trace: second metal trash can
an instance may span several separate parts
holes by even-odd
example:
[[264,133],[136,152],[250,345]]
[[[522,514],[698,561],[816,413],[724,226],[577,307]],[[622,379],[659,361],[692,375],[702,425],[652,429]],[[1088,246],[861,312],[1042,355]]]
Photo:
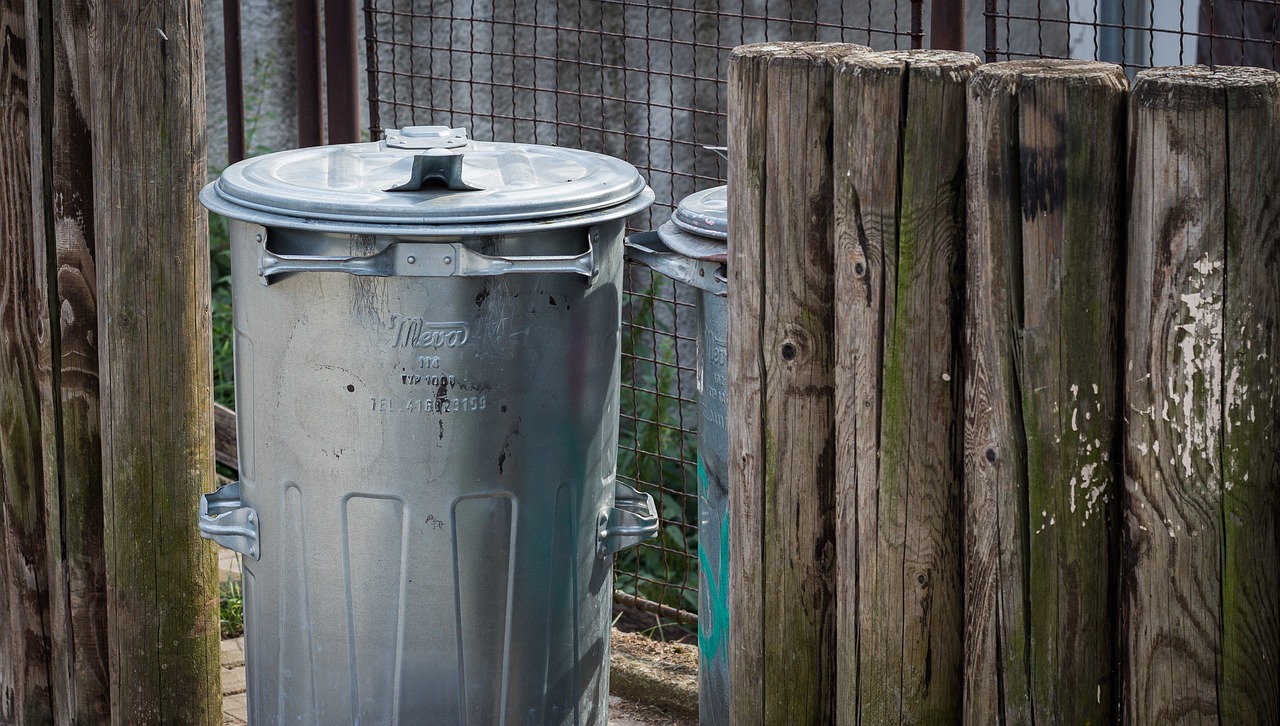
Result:
[[728,306],[727,301],[727,197],[725,185],[688,195],[679,203],[673,217],[656,231],[630,236],[627,241],[627,255],[676,281],[698,288],[698,440],[699,524],[698,531],[699,587],[698,638],[700,656],[699,679],[700,725],[725,726],[729,723],[728,582],[729,537],[728,500],[727,359]]
[[604,724],[606,719],[613,552],[657,531],[653,501],[616,482],[621,283],[624,218],[649,206],[654,197],[634,168],[618,159],[570,149],[469,140],[461,129],[416,127],[388,132],[386,141],[295,150],[259,157],[232,166],[200,195],[207,207],[231,219],[240,481],[205,497],[200,518],[202,534],[244,554],[247,684],[251,719],[254,724]]

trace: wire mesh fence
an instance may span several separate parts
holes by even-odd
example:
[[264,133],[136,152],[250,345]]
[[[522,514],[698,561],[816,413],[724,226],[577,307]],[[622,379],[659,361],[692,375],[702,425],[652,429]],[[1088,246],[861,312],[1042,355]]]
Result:
[[1016,0],[987,0],[985,11],[985,51],[987,61],[1045,57],[1097,59],[1122,64],[1131,73],[1146,67],[1192,64],[1254,66],[1268,68],[1280,68],[1280,2],[1272,0],[1040,0],[1031,7],[1019,7]]
[[[658,202],[632,222],[633,229],[651,229],[668,218],[679,200],[691,193],[724,182],[725,162],[703,146],[725,144],[726,75],[730,51],[742,43],[813,39],[860,43],[877,50],[925,47],[931,7],[922,0],[764,0],[643,2],[615,0],[570,3],[548,0],[365,0],[364,12],[370,133],[377,140],[386,128],[430,124],[468,127],[474,138],[571,146],[624,158],[634,164],[654,188]],[[697,602],[696,359],[694,293],[642,268],[628,266],[626,283],[619,475],[654,495],[664,524],[659,537],[620,556],[615,565],[617,586],[628,602],[686,624],[695,622]],[[1131,71],[1154,65],[1201,63],[1277,67],[1280,0],[985,0],[969,3],[969,46],[991,61],[1025,58],[1090,58],[1121,63]],[[948,17],[963,17],[965,4],[957,0],[930,0],[950,3]]]
[[[656,3],[613,0],[568,3],[546,2],[369,0],[364,5],[371,137],[380,138],[384,129],[423,123],[468,127],[473,138],[571,146],[625,158],[636,166],[654,189],[659,202],[633,222],[633,229],[650,229],[669,218],[675,203],[689,193],[725,182],[725,162],[703,146],[725,144],[726,71],[730,50],[743,43],[786,40],[820,40],[862,43],[881,49],[919,47],[924,40],[920,0],[912,2],[718,2]],[[616,586],[628,602],[686,624],[694,623],[697,605],[696,352],[696,295],[661,276],[628,266],[624,310],[619,477],[633,481],[658,501],[663,525],[658,537],[623,554],[615,561]]]

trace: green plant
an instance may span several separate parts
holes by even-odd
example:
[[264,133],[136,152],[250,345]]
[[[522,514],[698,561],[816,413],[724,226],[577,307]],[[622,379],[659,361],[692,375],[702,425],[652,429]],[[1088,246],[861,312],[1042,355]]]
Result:
[[239,573],[229,573],[227,578],[219,583],[219,606],[221,638],[225,639],[238,637],[244,633],[243,601],[243,591]]
[[[233,347],[234,331],[232,315],[231,272],[231,255],[228,221],[216,213],[209,213],[209,241],[211,274],[214,394],[215,401],[230,408],[234,408],[234,364]],[[245,90],[245,147],[250,157],[272,152],[268,146],[254,142],[264,120],[278,118],[278,113],[268,110],[266,89],[278,70],[278,61],[273,51],[254,57]],[[214,169],[211,176],[218,176],[223,169]]]
[[696,472],[696,434],[683,425],[694,413],[692,404],[680,398],[675,337],[658,332],[664,327],[659,318],[669,321],[675,317],[672,282],[659,275],[651,275],[648,285],[629,294],[630,323],[623,336],[621,411],[618,475],[654,495],[663,525],[655,539],[620,552],[616,563],[616,587],[644,598],[696,613],[697,607],[696,525],[697,521]]
[[231,255],[227,220],[219,215],[209,213],[212,322],[214,395],[216,402],[234,409],[234,368],[233,345],[234,332],[232,316],[231,269]]

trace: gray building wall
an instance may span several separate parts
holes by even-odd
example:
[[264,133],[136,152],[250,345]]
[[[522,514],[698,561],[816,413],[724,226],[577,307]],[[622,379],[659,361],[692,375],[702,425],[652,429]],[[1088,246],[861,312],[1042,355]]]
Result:
[[[276,2],[272,0],[242,0],[242,33],[246,132],[249,153],[292,148],[297,144],[293,6],[291,2]],[[208,118],[209,170],[215,174],[227,165],[227,115],[222,0],[206,0],[204,37],[206,46],[206,103]]]

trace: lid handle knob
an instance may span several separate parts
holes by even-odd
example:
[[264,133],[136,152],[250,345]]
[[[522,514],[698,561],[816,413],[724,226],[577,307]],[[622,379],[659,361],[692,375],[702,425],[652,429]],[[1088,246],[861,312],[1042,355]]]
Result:
[[447,126],[411,126],[401,129],[385,129],[385,145],[391,148],[408,149],[453,148],[465,146],[470,142],[466,128],[451,128]]
[[409,180],[402,184],[388,188],[386,192],[409,191],[421,191],[430,182],[442,183],[447,189],[455,191],[480,191],[480,188],[465,183],[461,176],[463,160],[462,154],[441,149],[432,149],[414,156]]

